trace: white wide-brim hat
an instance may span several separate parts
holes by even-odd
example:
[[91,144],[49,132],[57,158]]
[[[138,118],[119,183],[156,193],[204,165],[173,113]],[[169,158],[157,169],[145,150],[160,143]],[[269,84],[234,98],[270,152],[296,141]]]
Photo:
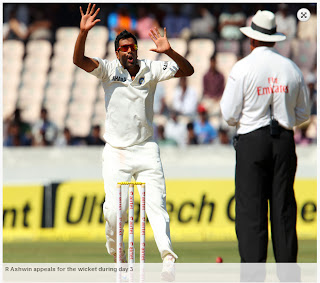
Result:
[[250,38],[260,41],[267,42],[275,42],[282,41],[286,39],[286,37],[283,33],[277,32],[276,31],[276,26],[275,17],[274,13],[271,12],[266,10],[262,11],[260,10],[252,17],[252,22],[250,27],[244,27],[240,28],[240,31],[245,35]]

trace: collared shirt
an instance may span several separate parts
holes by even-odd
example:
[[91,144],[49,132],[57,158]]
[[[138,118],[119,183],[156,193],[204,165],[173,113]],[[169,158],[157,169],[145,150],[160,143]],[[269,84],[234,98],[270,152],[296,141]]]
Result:
[[282,56],[273,48],[263,47],[256,47],[250,54],[235,64],[230,73],[220,104],[223,117],[230,126],[237,126],[237,134],[243,134],[248,133],[262,127],[269,125],[270,121],[270,104],[272,104],[274,117],[283,128],[290,129],[308,120],[310,112],[308,91],[301,72],[294,62],[287,58]]
[[105,92],[106,121],[104,138],[111,146],[120,148],[127,147],[144,142],[153,136],[153,107],[154,95],[157,83],[172,78],[176,74],[178,67],[176,63],[172,61],[161,61],[137,60],[140,68],[133,81],[127,70],[123,68],[118,59],[111,61],[95,57],[94,59],[99,62],[99,66],[90,73],[100,79]]

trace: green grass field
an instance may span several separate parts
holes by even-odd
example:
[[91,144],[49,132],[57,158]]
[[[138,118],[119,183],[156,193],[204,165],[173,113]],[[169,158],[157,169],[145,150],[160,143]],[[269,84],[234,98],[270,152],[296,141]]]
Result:
[[[15,242],[3,244],[3,262],[6,263],[95,263],[112,263],[114,258],[107,254],[106,249],[103,242]],[[183,243],[174,243],[173,249],[179,256],[178,263],[214,263],[217,256],[223,257],[224,262],[229,263],[239,263],[240,259],[238,253],[237,242],[207,242],[193,243],[189,242]],[[298,263],[315,263],[317,260],[317,244],[316,240],[309,240],[307,241],[299,241]],[[158,250],[154,241],[146,242],[146,263],[160,263],[161,261]],[[267,262],[271,263],[274,262],[272,247],[270,240],[269,243],[268,257]],[[139,262],[139,243],[135,243],[136,255],[136,262]]]

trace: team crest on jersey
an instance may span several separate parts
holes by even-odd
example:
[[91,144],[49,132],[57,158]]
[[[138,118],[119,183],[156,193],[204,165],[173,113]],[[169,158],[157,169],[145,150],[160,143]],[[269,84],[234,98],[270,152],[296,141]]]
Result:
[[139,79],[139,84],[142,85],[143,84],[145,80],[143,76],[142,78]]

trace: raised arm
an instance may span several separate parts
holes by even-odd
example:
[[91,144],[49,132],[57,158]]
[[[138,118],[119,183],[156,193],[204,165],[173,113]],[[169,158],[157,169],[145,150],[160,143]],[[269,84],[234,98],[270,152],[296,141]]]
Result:
[[175,75],[175,77],[178,77],[191,76],[194,72],[193,66],[189,63],[189,61],[172,49],[167,38],[166,29],[165,27],[164,30],[164,36],[161,36],[159,31],[156,27],[152,29],[150,29],[149,35],[156,45],[156,48],[150,49],[150,51],[153,51],[159,53],[164,53],[177,63],[179,69]]
[[94,12],[96,4],[94,4],[90,10],[91,4],[90,2],[85,15],[83,12],[81,5],[80,8],[81,17],[80,27],[80,31],[76,41],[73,57],[73,63],[82,69],[88,72],[92,71],[100,65],[97,61],[85,56],[84,54],[85,50],[85,44],[88,32],[96,23],[100,21],[100,19],[95,19],[95,18],[100,10],[100,7]]

